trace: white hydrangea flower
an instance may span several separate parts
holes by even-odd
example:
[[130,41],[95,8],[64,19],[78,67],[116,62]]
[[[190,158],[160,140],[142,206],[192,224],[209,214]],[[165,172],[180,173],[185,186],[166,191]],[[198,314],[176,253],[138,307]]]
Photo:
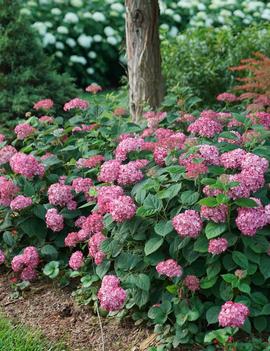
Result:
[[178,14],[174,14],[173,17],[174,21],[179,23],[179,21],[180,23],[182,19],[180,15]]
[[107,38],[107,42],[111,45],[116,45],[118,42],[117,38],[113,36],[108,36]]
[[81,0],[70,0],[70,4],[74,7],[78,7],[78,8],[83,6],[83,1]]
[[174,12],[172,9],[165,9],[164,13],[169,16],[173,16]]
[[69,38],[66,40],[66,44],[71,47],[72,47],[72,48],[76,46],[76,42],[73,38]]
[[93,40],[96,42],[101,42],[103,38],[102,37],[101,35],[97,34],[93,36]]
[[173,26],[172,26],[169,32],[169,35],[172,37],[176,37],[178,33],[178,31],[177,27]]
[[205,11],[206,9],[206,8],[205,4],[201,3],[200,2],[197,6],[198,10],[201,11]]
[[60,51],[56,51],[55,54],[57,57],[62,58],[63,57],[63,53]]
[[233,12],[234,16],[242,18],[245,18],[245,16],[244,12],[243,12],[240,10],[236,10]]
[[232,12],[228,10],[224,9],[223,8],[220,12],[220,15],[224,17],[228,17],[232,16]]
[[264,9],[261,15],[262,18],[268,20],[270,20],[270,9]]
[[109,37],[109,36],[113,36],[115,33],[115,31],[112,27],[108,26],[104,28],[104,31],[105,35]]
[[123,12],[125,9],[124,5],[120,3],[114,3],[111,5],[111,9],[118,12]]
[[83,56],[73,55],[70,56],[70,61],[73,63],[78,63],[84,65],[86,65],[87,61]]
[[58,41],[55,43],[55,47],[59,50],[63,50],[65,47],[63,43]]
[[58,8],[52,8],[51,11],[52,14],[57,16],[61,14],[63,12]]
[[244,4],[247,11],[253,12],[254,11],[259,10],[257,9],[265,6],[263,2],[259,1],[246,1]]
[[43,38],[43,44],[44,46],[51,45],[55,44],[56,40],[55,36],[51,33],[46,33]]
[[56,27],[58,28],[56,29],[58,33],[63,34],[68,34],[69,32],[68,28],[64,26],[58,26],[60,27]]
[[97,22],[104,22],[106,19],[103,13],[99,12],[94,12],[92,15],[92,19],[96,21]]
[[48,21],[44,22],[47,27],[48,28],[52,28],[53,26],[52,22]]
[[164,30],[169,30],[169,25],[165,23],[164,23],[160,25],[160,28]]
[[26,8],[22,8],[20,11],[21,14],[29,16],[31,15],[31,11],[30,10]]
[[78,16],[76,16],[78,15],[72,12],[68,12],[68,14],[67,12],[64,18],[64,22],[71,23],[77,23],[79,20]]
[[90,36],[84,35],[86,34],[81,34],[78,38],[77,40],[80,45],[81,46],[85,48],[89,48],[91,45],[93,41],[93,38]]
[[45,23],[43,22],[35,22],[32,26],[34,29],[38,31],[40,35],[44,36],[45,35],[47,31],[47,27]]
[[50,0],[39,0],[39,4],[41,5],[45,5],[50,4]]
[[88,57],[92,59],[95,59],[97,56],[96,52],[92,51],[91,50],[88,54]]
[[83,18],[92,19],[92,16],[90,12],[88,11],[89,12],[84,12],[83,14]]
[[94,69],[91,67],[92,68],[87,68],[86,70],[89,75],[91,75],[95,73]]

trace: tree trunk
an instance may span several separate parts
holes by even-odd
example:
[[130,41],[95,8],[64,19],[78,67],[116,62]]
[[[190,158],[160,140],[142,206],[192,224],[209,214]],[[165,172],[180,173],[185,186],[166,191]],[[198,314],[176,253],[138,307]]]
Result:
[[126,10],[126,36],[128,63],[129,93],[129,99],[130,111],[133,121],[137,122],[142,118],[143,108],[145,104],[150,105],[151,109],[155,110],[159,107],[164,95],[164,86],[161,71],[161,59],[159,33],[159,9],[158,0],[125,0]]

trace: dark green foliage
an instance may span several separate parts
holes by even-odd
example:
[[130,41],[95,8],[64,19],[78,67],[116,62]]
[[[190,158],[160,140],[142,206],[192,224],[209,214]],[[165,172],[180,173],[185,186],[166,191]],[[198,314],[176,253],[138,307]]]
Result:
[[172,39],[163,41],[163,68],[169,89],[184,98],[195,96],[201,99],[200,106],[207,107],[212,107],[215,103],[215,97],[220,93],[229,91],[235,83],[235,74],[227,69],[228,67],[237,66],[241,59],[248,58],[256,51],[260,51],[268,56],[270,55],[270,25],[255,25],[241,31],[237,28],[233,29],[220,29],[202,28],[186,32],[172,41]]
[[52,65],[50,59],[44,54],[38,39],[36,35],[31,28],[27,19],[20,15],[20,0],[0,0],[0,103],[0,121],[14,119],[21,116],[32,108],[34,102],[46,98],[54,99],[56,110],[60,108],[64,102],[73,97],[76,93],[76,89],[72,82],[71,78],[65,74],[60,75],[56,73],[55,69]]

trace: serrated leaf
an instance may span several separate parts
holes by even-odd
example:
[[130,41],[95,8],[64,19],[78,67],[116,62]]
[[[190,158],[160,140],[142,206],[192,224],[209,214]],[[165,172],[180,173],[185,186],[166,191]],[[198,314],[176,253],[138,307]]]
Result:
[[158,236],[159,237],[153,237],[146,242],[144,249],[145,255],[147,256],[153,253],[159,249],[163,243],[164,239],[162,237]]
[[155,232],[159,235],[164,237],[171,232],[172,232],[173,228],[171,221],[161,221],[157,223],[156,224],[154,228]]
[[214,238],[220,235],[226,231],[227,227],[228,226],[224,223],[218,223],[210,222],[206,225],[205,229],[205,233],[207,238],[210,239]]
[[253,208],[258,207],[258,204],[253,199],[247,198],[240,198],[234,201],[236,205],[241,206],[239,207]]

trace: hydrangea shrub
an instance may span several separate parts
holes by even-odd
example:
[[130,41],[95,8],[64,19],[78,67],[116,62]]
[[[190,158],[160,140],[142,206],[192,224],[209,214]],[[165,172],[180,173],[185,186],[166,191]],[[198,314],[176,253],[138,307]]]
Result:
[[152,323],[168,349],[193,342],[210,344],[214,338],[225,344],[240,329],[246,333],[270,331],[269,271],[270,262],[269,228],[270,216],[269,179],[269,119],[264,118],[264,124],[259,124],[255,113],[205,110],[188,116],[167,110],[162,113],[147,112],[141,126],[131,123],[127,115],[121,116],[114,111],[125,110],[109,97],[105,97],[103,103],[97,106],[93,94],[89,105],[81,99],[67,103],[74,116],[68,120],[52,116],[47,109],[45,118],[41,112],[20,124],[14,129],[13,138],[1,136],[0,153],[1,166],[0,189],[1,217],[0,263],[11,267],[19,279],[32,281],[41,272],[51,278],[69,279],[80,276],[79,298],[89,303],[98,301],[100,308],[119,317],[130,315],[139,323],[145,321]]

